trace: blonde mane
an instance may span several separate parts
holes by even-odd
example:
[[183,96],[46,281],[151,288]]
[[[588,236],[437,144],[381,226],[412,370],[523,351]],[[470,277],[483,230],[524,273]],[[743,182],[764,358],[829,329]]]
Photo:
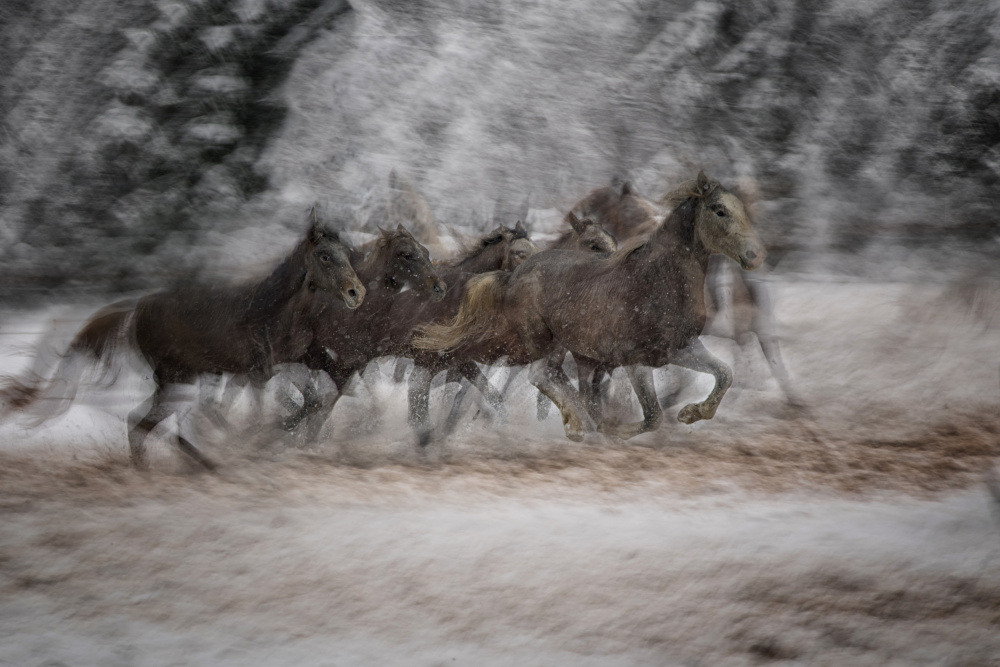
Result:
[[691,179],[681,183],[678,187],[664,195],[656,202],[665,209],[668,215],[678,206],[689,198],[704,198],[707,193],[699,193],[697,185],[697,180]]

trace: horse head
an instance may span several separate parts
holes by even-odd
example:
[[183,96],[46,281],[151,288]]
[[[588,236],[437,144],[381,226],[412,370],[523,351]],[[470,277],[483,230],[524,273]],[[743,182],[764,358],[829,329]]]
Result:
[[400,289],[407,287],[430,295],[433,300],[439,301],[445,296],[446,284],[439,276],[431,262],[428,250],[416,240],[410,232],[400,224],[394,231],[380,230],[380,235],[377,240],[375,254],[380,257],[384,268],[384,281],[388,286]]
[[576,239],[577,249],[586,252],[599,253],[611,253],[617,249],[617,243],[614,237],[603,228],[596,219],[588,216],[580,218],[571,210],[566,218],[574,232]]
[[460,257],[449,261],[447,265],[473,273],[479,273],[496,270],[512,271],[526,259],[540,250],[528,237],[527,230],[519,220],[513,229],[501,224],[483,236]]
[[366,291],[350,262],[350,249],[341,242],[337,233],[323,226],[318,220],[314,209],[310,216],[310,229],[307,235],[306,270],[310,288],[325,291],[341,298],[349,309],[356,309],[363,301]]
[[529,257],[540,251],[539,247],[528,238],[528,233],[522,222],[518,220],[514,228],[503,227],[504,238],[507,243],[507,249],[501,269],[512,271]]
[[707,176],[704,171],[700,171],[690,195],[696,200],[695,217],[695,235],[709,251],[724,254],[737,262],[745,270],[756,269],[764,260],[767,253],[752,224],[752,218],[747,204],[738,196]]

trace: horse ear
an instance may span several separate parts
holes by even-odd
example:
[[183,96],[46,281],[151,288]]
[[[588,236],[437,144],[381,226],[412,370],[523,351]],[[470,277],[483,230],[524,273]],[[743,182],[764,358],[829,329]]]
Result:
[[315,205],[310,209],[309,220],[309,228],[308,237],[312,243],[316,243],[324,236],[325,230],[319,219],[316,206]]
[[705,174],[704,170],[700,170],[697,177],[697,186],[700,193],[705,194],[709,191],[711,184],[709,177]]
[[566,217],[567,221],[575,232],[581,233],[586,229],[586,224],[578,218],[574,211],[570,211]]
[[413,238],[411,233],[400,223],[397,226],[396,232],[411,238]]
[[527,231],[522,221],[518,220],[515,225],[514,230],[515,232],[520,233],[527,235]]
[[625,180],[622,184],[621,189],[621,196],[635,194],[634,186],[629,180]]

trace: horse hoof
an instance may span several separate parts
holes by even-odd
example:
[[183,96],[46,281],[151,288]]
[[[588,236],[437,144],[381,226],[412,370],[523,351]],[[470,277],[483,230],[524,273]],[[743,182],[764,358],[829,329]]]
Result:
[[574,442],[581,442],[584,440],[585,434],[583,431],[573,430],[566,430],[566,437],[570,440]]
[[701,413],[697,404],[689,404],[680,410],[677,419],[681,422],[689,425],[702,419]]

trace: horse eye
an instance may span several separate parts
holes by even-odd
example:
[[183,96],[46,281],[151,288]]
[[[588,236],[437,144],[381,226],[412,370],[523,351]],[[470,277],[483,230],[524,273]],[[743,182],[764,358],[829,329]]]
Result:
[[724,217],[726,215],[725,210],[720,208],[716,210],[716,215],[720,217]]
[[592,245],[591,248],[594,251],[598,251],[601,249],[596,245]]
[[331,258],[328,254],[324,254],[320,256],[321,261],[326,262],[330,262]]
[[404,253],[403,258],[408,261],[412,261],[414,258],[412,254],[405,254]]

